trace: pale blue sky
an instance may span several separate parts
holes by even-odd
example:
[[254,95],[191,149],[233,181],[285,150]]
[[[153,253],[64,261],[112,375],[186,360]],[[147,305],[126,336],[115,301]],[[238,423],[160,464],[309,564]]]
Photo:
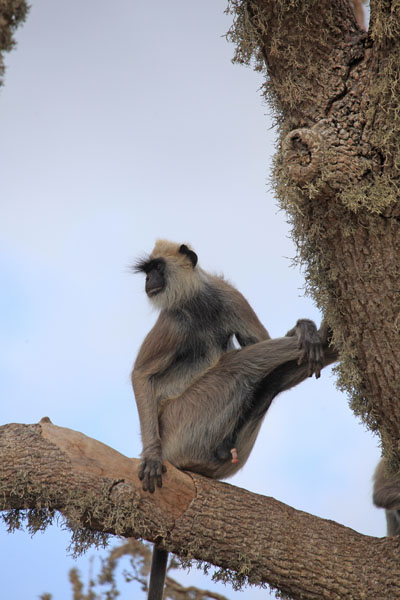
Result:
[[[290,265],[295,252],[283,212],[279,212],[268,184],[275,135],[259,90],[262,81],[258,73],[230,63],[234,48],[222,37],[231,23],[222,0],[127,1],[33,0],[28,22],[17,32],[18,48],[8,55],[5,85],[0,92],[0,156],[2,189],[0,209],[0,372],[1,422],[36,422],[46,414],[57,424],[79,430],[132,457],[140,454],[139,424],[128,375],[139,345],[155,319],[143,293],[143,281],[125,268],[160,236],[193,244],[203,268],[223,272],[246,296],[273,336],[283,335],[299,317],[321,318],[311,300],[303,295],[301,273]],[[378,441],[355,420],[344,396],[335,389],[334,377],[326,370],[320,380],[311,380],[279,398],[270,410],[250,460],[231,482],[261,494],[272,496],[295,507],[334,520],[371,535],[384,535],[384,514],[371,506],[371,476],[379,456]],[[3,598],[25,600],[50,591],[56,600],[70,600],[67,570],[75,565],[86,574],[89,556],[75,562],[65,554],[69,536],[55,527],[31,539],[26,532],[8,536],[0,529]],[[265,592],[252,589],[240,594],[220,585],[217,589],[231,598],[264,598]],[[211,581],[192,570],[187,580],[210,589]],[[133,597],[131,588],[125,588],[121,599]]]

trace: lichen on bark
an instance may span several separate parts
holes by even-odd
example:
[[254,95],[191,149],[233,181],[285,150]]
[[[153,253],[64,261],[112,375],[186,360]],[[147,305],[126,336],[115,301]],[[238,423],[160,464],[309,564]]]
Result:
[[279,141],[271,180],[280,206],[286,211],[306,281],[306,290],[315,300],[334,332],[333,342],[341,350],[338,385],[348,392],[353,410],[371,430],[380,433],[385,453],[391,456],[393,465],[400,466],[400,410],[399,406],[400,376],[396,367],[400,360],[399,326],[400,320],[400,205],[399,201],[400,129],[400,23],[398,6],[389,11],[384,1],[371,3],[371,25],[368,33],[358,28],[350,3],[343,0],[334,3],[296,0],[234,0],[228,4],[235,20],[227,38],[236,44],[235,61],[253,65],[265,74],[264,96],[274,113]]
[[3,53],[11,50],[15,45],[14,35],[15,31],[20,24],[25,21],[28,11],[28,6],[25,0],[0,0],[0,86],[4,82],[2,81],[5,69],[4,62]]

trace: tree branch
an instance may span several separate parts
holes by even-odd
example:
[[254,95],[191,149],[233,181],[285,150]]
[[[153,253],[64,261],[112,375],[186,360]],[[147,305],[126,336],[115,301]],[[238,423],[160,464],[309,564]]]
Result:
[[338,524],[296,510],[273,499],[260,496],[230,485],[180,471],[169,465],[162,490],[157,490],[153,495],[142,491],[137,475],[139,461],[125,457],[109,447],[78,432],[55,426],[46,419],[34,425],[9,424],[0,428],[0,509],[47,509],[60,511],[72,526],[154,541],[178,555],[209,562],[236,574],[235,578],[253,583],[265,582],[296,599],[333,599],[350,597],[346,591],[351,590],[352,598],[400,597],[400,538],[377,539],[364,536]]

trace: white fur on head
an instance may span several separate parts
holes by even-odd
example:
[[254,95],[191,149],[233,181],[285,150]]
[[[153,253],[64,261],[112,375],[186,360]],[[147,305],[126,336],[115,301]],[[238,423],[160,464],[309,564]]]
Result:
[[[150,298],[151,302],[159,309],[171,309],[186,301],[200,289],[204,278],[202,270],[196,266],[194,267],[189,257],[183,253],[180,252],[181,244],[162,239],[157,239],[155,246],[150,256],[150,259],[162,258],[166,261],[165,277],[166,285],[164,290],[158,294]],[[188,243],[186,245],[188,249],[193,250]]]

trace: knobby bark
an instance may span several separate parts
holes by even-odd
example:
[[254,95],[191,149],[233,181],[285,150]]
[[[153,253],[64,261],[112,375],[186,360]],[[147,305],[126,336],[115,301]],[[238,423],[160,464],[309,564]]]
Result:
[[398,109],[400,94],[400,9],[398,5],[382,0],[371,1],[371,23],[368,33],[358,27],[350,1],[237,0],[230,3],[235,20],[230,36],[237,45],[236,59],[245,62],[255,57],[258,67],[265,70],[267,80],[265,93],[276,114],[281,142],[276,159],[274,175],[277,194],[291,221],[300,259],[305,266],[309,288],[334,331],[334,343],[341,351],[340,382],[352,397],[352,407],[370,428],[381,435],[384,451],[394,466],[400,466],[400,368],[400,285],[400,113]]
[[0,427],[0,510],[25,509],[58,510],[75,526],[131,537],[139,537],[153,541],[178,554],[212,563],[230,571],[235,571],[243,578],[253,583],[267,582],[295,599],[400,598],[400,538],[377,539],[365,536],[343,526],[294,509],[271,498],[264,497],[230,485],[180,471],[169,465],[162,490],[157,490],[153,495],[142,491],[137,475],[139,461],[125,457],[107,446],[78,432],[55,426],[46,418],[39,423],[31,425],[11,424]]
[[[369,428],[381,436],[383,451],[393,471],[400,470],[400,213],[400,5],[386,0],[370,0],[371,18],[368,32],[358,26],[350,0],[231,0],[230,6],[235,22],[228,36],[236,43],[236,61],[248,63],[253,60],[266,77],[265,95],[275,114],[280,141],[273,176],[278,199],[289,217],[302,264],[306,271],[308,289],[317,301],[334,333],[334,344],[340,351],[339,383],[349,393],[353,410]],[[349,577],[338,597],[349,598],[373,597]],[[334,580],[339,581],[342,573],[348,574],[350,555],[344,554],[336,560]],[[320,572],[312,581],[321,597],[332,597],[326,587],[327,573]],[[376,592],[377,597],[391,599],[398,596],[385,586]],[[388,578],[393,575],[388,563],[380,563]],[[294,598],[296,583],[294,577],[288,588]],[[375,547],[375,540],[365,540],[365,549]],[[297,560],[298,546],[290,558]],[[314,597],[308,590],[304,598]],[[399,585],[399,574],[396,570],[395,579]]]

